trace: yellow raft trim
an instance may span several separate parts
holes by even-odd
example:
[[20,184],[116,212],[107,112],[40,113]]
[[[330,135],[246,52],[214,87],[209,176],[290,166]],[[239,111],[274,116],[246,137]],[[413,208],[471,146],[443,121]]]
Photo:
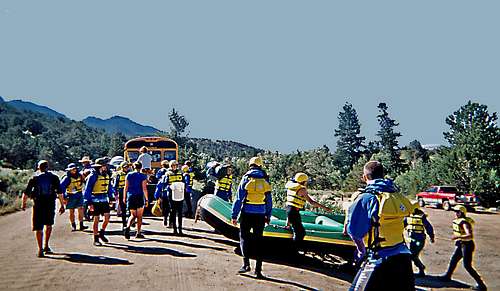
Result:
[[[314,236],[306,235],[304,238],[305,241],[328,243],[338,244],[342,245],[355,246],[354,242],[350,240],[341,240]],[[220,219],[222,221],[231,226],[233,226],[230,219],[229,220],[213,208],[208,205],[202,201],[203,207],[207,210],[213,215]],[[294,237],[292,233],[280,233],[264,231],[263,233],[264,237],[290,238]],[[239,229],[239,222],[238,227]]]

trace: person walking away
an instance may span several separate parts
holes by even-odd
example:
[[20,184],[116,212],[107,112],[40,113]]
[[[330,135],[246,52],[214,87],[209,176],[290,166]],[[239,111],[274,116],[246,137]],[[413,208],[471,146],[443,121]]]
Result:
[[[109,203],[114,198],[109,174],[108,173],[107,165],[104,158],[97,159],[93,165],[94,171],[91,172],[86,181],[84,195],[84,200],[89,206],[90,210],[93,214],[93,224],[94,246],[102,246],[101,240],[106,243],[110,241],[105,236],[105,231],[110,219],[110,208]],[[100,230],[99,229],[99,220],[100,216],[104,216],[104,220]]]
[[129,171],[129,164],[126,160],[119,165],[117,170],[114,174],[112,178],[112,183],[113,191],[115,195],[115,199],[118,203],[117,215],[121,217],[122,223],[122,230],[125,230],[127,223],[127,217],[126,194],[124,192],[126,177]]
[[227,164],[219,166],[216,170],[216,174],[217,180],[215,186],[215,195],[219,197],[228,202],[232,202],[232,185],[233,181],[232,170],[232,166]]
[[76,163],[70,163],[66,169],[66,173],[63,177],[61,181],[61,191],[63,195],[65,201],[66,207],[69,211],[69,218],[73,232],[77,230],[75,218],[75,209],[77,209],[78,214],[79,226],[79,230],[82,231],[89,227],[84,226],[83,193],[82,195],[83,181],[84,181],[83,177],[78,170]]
[[182,166],[183,178],[185,186],[184,199],[187,208],[186,217],[191,218],[193,218],[192,203],[191,196],[193,184],[194,174],[191,169],[189,165],[188,166],[186,161],[186,164]]
[[418,257],[425,245],[426,233],[430,238],[431,243],[434,243],[434,231],[432,226],[428,220],[426,215],[420,208],[416,208],[410,216],[405,218],[404,223],[407,234],[410,252],[411,252],[411,258],[415,265],[420,270],[415,276],[421,277],[425,277],[425,266]]
[[203,195],[207,194],[211,194],[215,193],[215,184],[217,180],[216,173],[216,169],[220,164],[219,162],[215,161],[211,161],[206,164],[206,168],[205,175],[206,176],[205,183],[203,190]]
[[124,189],[124,193],[126,193],[126,197],[123,198],[123,202],[126,203],[127,207],[130,211],[131,215],[128,220],[127,226],[124,230],[124,234],[125,238],[130,239],[130,228],[134,219],[137,219],[137,223],[136,238],[145,238],[141,232],[144,207],[148,205],[147,176],[141,172],[142,166],[140,162],[135,162],[133,165],[134,171],[128,174],[127,173]]
[[[91,165],[92,161],[89,156],[84,156],[83,158],[78,161],[82,164],[82,168],[80,172],[80,173],[85,181],[86,179],[90,174],[93,170],[92,166]],[[84,201],[83,207],[85,220],[89,221],[91,220],[90,216],[88,212],[88,206]],[[85,192],[85,182],[84,182],[83,186],[82,191]]]
[[[384,167],[379,161],[368,161],[363,168],[363,179],[367,185],[362,194],[359,195],[350,207],[347,230],[356,245],[359,257],[364,258],[360,268],[352,283],[350,290],[415,290],[414,277],[411,260],[411,254],[404,241],[404,218],[412,213],[415,207],[408,199],[398,192],[397,188],[390,179],[384,179]],[[368,245],[364,245],[365,238]]]
[[[254,254],[256,261],[255,270],[255,274],[258,279],[265,278],[262,274],[262,261],[260,249],[263,248],[262,241],[263,231],[266,223],[269,223],[272,210],[272,204],[271,187],[267,173],[262,169],[263,162],[261,157],[254,157],[249,160],[249,170],[244,175],[238,187],[238,193],[232,207],[232,224],[236,226],[238,215],[240,215],[240,246],[243,259],[243,265],[237,273],[245,273],[251,271],[250,262],[250,247],[254,250]],[[254,245],[250,246],[250,241],[251,237]],[[252,237],[251,229],[253,233]]]
[[148,148],[144,146],[140,148],[140,150],[141,154],[139,156],[137,160],[139,162],[142,164],[142,169],[141,171],[145,174],[149,175],[151,172],[151,167],[152,157],[148,152]]
[[293,232],[293,238],[295,250],[298,251],[305,235],[305,230],[302,224],[300,213],[300,211],[304,209],[306,201],[315,207],[321,208],[328,212],[332,212],[332,209],[321,204],[312,199],[308,193],[307,189],[307,185],[309,178],[306,173],[297,173],[292,179],[285,184],[287,191],[286,209],[287,215],[287,226],[291,225]]
[[[32,229],[35,233],[35,236],[38,247],[37,257],[44,257],[44,254],[51,254],[53,253],[49,245],[55,213],[56,203],[56,198],[58,198],[60,203],[59,213],[61,214],[65,212],[62,193],[60,190],[60,182],[58,177],[54,174],[48,171],[49,167],[49,163],[45,160],[42,160],[37,163],[38,172],[29,180],[26,188],[22,196],[22,210],[26,209],[27,198],[33,199],[34,203],[32,213]],[[42,243],[44,239],[44,246],[42,249]],[[45,234],[43,231],[45,226]]]
[[168,177],[167,191],[171,207],[170,222],[172,226],[175,234],[183,235],[182,228],[182,219],[183,213],[182,213],[184,201],[185,186],[183,178],[182,173],[178,168],[178,163],[174,160],[170,162],[170,170],[164,175]]
[[164,224],[174,228],[174,234],[179,234],[175,221],[176,215],[180,230],[180,234],[182,234],[182,210],[184,194],[184,182],[182,172],[178,170],[178,165],[177,161],[173,160],[169,162],[169,169],[158,183],[155,192],[155,199],[160,199],[162,209],[164,216]]
[[464,205],[457,205],[452,208],[455,211],[456,219],[453,220],[453,234],[452,238],[455,242],[455,250],[452,256],[446,273],[440,279],[444,281],[450,281],[453,273],[459,261],[463,258],[463,265],[467,272],[473,277],[477,284],[473,289],[476,290],[487,290],[487,288],[481,277],[472,265],[473,255],[475,248],[473,233],[474,220],[467,216],[467,211]]

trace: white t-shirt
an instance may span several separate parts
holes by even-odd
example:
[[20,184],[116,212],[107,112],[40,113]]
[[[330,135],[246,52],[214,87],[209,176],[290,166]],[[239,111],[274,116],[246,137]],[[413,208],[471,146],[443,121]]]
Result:
[[144,153],[140,155],[137,160],[139,162],[141,162],[143,170],[144,169],[151,169],[152,156],[148,153]]
[[170,188],[172,192],[172,200],[175,201],[183,201],[184,199],[184,192],[185,184],[182,182],[173,182],[171,186],[170,184]]

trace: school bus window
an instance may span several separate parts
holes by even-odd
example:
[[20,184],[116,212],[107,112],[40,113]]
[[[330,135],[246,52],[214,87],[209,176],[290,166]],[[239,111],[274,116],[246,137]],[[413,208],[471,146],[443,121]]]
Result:
[[128,159],[130,162],[134,162],[138,159],[139,155],[139,152],[135,151],[131,151],[129,152],[128,153]]
[[164,151],[164,160],[175,160],[176,158],[176,151],[174,150],[170,151]]
[[161,162],[161,151],[150,151],[150,153],[152,157],[152,162]]

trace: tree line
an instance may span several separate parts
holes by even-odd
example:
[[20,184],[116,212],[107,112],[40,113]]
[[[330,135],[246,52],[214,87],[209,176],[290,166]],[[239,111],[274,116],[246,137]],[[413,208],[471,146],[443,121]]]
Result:
[[[273,184],[275,200],[279,203],[285,199],[283,184],[298,171],[306,172],[312,180],[311,189],[337,191],[347,194],[364,185],[360,179],[364,162],[373,159],[381,160],[387,170],[387,176],[395,180],[404,194],[412,195],[434,184],[456,185],[461,191],[476,193],[484,205],[492,205],[499,199],[500,163],[500,131],[497,125],[497,113],[489,113],[486,105],[469,101],[447,117],[445,121],[450,129],[443,134],[449,145],[426,151],[417,139],[405,146],[400,146],[398,139],[403,135],[397,129],[399,123],[390,117],[389,106],[385,103],[379,103],[377,119],[379,126],[376,140],[369,141],[361,134],[361,124],[353,104],[346,103],[338,115],[338,126],[333,132],[337,147],[333,152],[326,146],[315,149],[284,154],[284,153],[265,151],[233,142],[191,138],[188,135],[189,120],[173,108],[168,117],[172,128],[165,135],[175,139],[180,145],[180,161],[192,160],[198,170],[198,178],[202,179],[205,165],[212,160],[222,161],[226,159],[231,161],[235,169],[235,176],[241,176],[245,171],[247,158],[256,155],[262,155]],[[110,135],[101,130],[91,128],[82,123],[65,118],[55,118],[29,111],[17,110],[4,103],[0,103],[0,165],[28,169],[32,169],[38,159],[50,159],[53,169],[63,169],[68,163],[76,161],[86,154],[94,157],[122,155],[126,138],[121,134]]]

